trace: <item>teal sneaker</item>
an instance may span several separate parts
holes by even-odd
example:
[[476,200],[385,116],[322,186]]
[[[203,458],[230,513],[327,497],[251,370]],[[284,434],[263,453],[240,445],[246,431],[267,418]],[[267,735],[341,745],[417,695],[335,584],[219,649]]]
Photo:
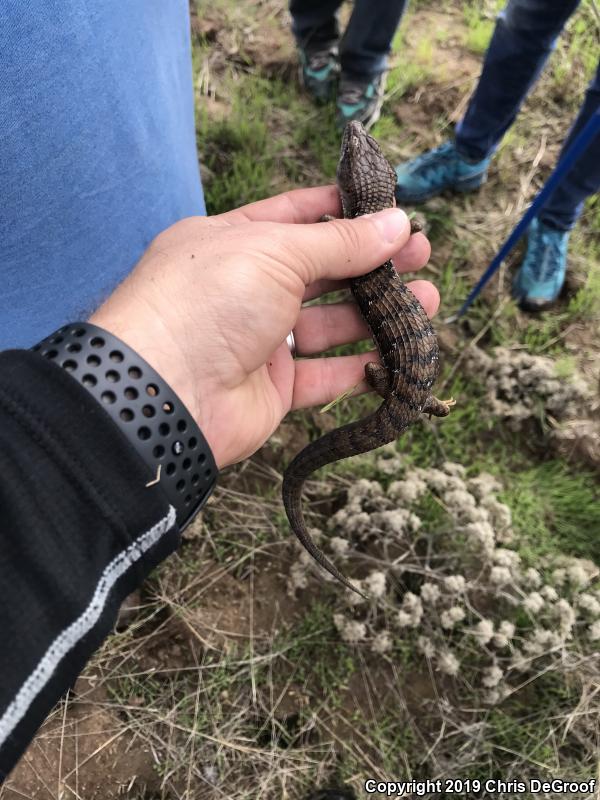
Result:
[[360,121],[367,130],[379,119],[382,105],[386,79],[386,72],[378,75],[360,79],[342,75],[338,92],[336,125],[341,131],[351,121]]
[[522,308],[529,311],[539,311],[545,309],[556,301],[562,289],[566,274],[569,231],[562,231],[547,226],[536,218],[530,225],[526,254],[520,268],[513,281],[512,294]]
[[492,156],[477,162],[469,162],[458,153],[452,140],[437,147],[396,168],[397,183],[396,190],[396,200],[401,203],[418,203],[435,196],[448,189],[465,192],[477,189],[487,180],[487,171]]
[[324,42],[310,47],[299,48],[300,64],[300,82],[307,91],[319,103],[325,103],[332,99],[337,85],[339,73],[337,42]]

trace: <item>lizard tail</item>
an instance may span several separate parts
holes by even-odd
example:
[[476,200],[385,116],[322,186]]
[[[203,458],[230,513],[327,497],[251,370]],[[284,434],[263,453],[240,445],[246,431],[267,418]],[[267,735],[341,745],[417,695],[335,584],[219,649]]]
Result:
[[284,505],[291,528],[305,548],[321,566],[345,586],[368,600],[366,595],[351,584],[316,545],[307,530],[302,509],[302,491],[305,480],[316,470],[330,463],[369,451],[396,439],[399,431],[388,424],[385,402],[377,411],[367,417],[329,432],[319,439],[305,447],[293,460],[284,473],[282,491]]

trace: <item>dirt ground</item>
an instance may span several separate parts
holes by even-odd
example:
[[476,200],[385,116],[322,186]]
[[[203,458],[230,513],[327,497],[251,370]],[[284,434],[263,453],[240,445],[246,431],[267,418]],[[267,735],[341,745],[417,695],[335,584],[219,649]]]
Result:
[[[280,469],[319,429],[337,424],[335,414],[287,420],[251,463],[224,474],[217,497],[187,533],[182,550],[136,596],[119,630],[51,715],[0,793],[1,800],[52,798],[84,800],[244,797],[294,797],[305,773],[318,782],[322,761],[329,777],[340,754],[355,756],[379,771],[381,753],[362,731],[382,713],[408,720],[420,717],[425,731],[431,702],[439,697],[440,683],[429,672],[361,653],[356,669],[347,675],[338,656],[333,631],[325,632],[333,678],[319,673],[298,677],[291,634],[302,626],[307,606],[319,596],[319,581],[311,581],[309,590],[293,595],[289,592],[289,565],[298,553],[278,531],[282,513],[278,494]],[[468,286],[479,275],[556,161],[562,133],[575,112],[572,102],[558,118],[547,115],[548,103],[556,103],[543,85],[529,100],[529,114],[515,131],[519,138],[528,124],[533,135],[520,139],[510,155],[502,153],[482,192],[454,208],[452,201],[433,200],[422,209],[435,242],[428,275],[437,281],[451,259],[455,278]],[[464,47],[464,20],[460,4],[454,2],[442,11],[428,4],[410,17],[404,39],[405,50],[431,31],[444,31],[444,38],[424,57],[427,76],[422,83],[389,97],[386,107],[400,133],[386,144],[391,159],[400,160],[439,143],[464,110],[480,68],[482,58]],[[211,52],[196,81],[209,120],[228,119],[232,102],[222,90],[222,74],[234,64],[242,75],[250,71],[294,83],[298,71],[284,5],[269,1],[256,3],[256,22],[231,25],[238,12],[219,2],[192,14],[192,32]],[[597,329],[576,318],[555,332],[563,349],[576,355],[581,369],[597,384],[600,365]],[[469,324],[439,329],[445,362],[451,365],[478,330]],[[484,295],[492,312],[502,304],[515,254]],[[588,268],[575,257],[569,284],[556,314],[561,314],[584,280]],[[333,178],[322,174],[311,151],[297,167],[304,181],[316,183]],[[528,317],[517,312],[507,323],[515,340],[530,330]],[[344,490],[343,476],[315,510],[332,514],[336,509],[336,491]],[[223,513],[231,533],[218,541],[210,536],[211,524]],[[270,675],[268,682],[253,674],[252,660]],[[330,679],[338,689],[334,708],[327,689]],[[235,792],[227,793],[228,770],[236,776]],[[239,531],[251,531],[252,547],[246,547]],[[207,683],[195,688],[191,677],[201,673]],[[234,719],[238,714],[242,733],[231,734]],[[207,697],[217,698],[215,707],[201,708]],[[285,175],[271,189],[288,188]],[[325,610],[334,601],[325,593],[321,599]],[[219,669],[223,672],[223,688],[215,688]],[[451,219],[450,228],[439,222],[443,213]],[[270,785],[264,776],[281,771]],[[208,168],[204,178],[219,180]],[[241,719],[241,707],[254,709]],[[456,244],[467,233],[462,252]],[[484,335],[480,344],[496,344]],[[218,716],[222,728],[209,724]]]

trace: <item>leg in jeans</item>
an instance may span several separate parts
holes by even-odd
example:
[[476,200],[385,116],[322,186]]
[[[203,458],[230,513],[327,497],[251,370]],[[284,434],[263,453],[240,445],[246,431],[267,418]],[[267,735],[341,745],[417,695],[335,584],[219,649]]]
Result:
[[339,71],[338,56],[339,24],[338,26],[337,11],[343,0],[290,0],[290,10],[292,17],[292,30],[298,46],[301,65],[301,80],[306,90],[319,103],[328,101],[334,93]]
[[[571,230],[581,212],[586,198],[600,191],[600,134],[597,134],[546,203],[539,215],[540,222],[560,230]],[[600,62],[596,75],[588,88],[584,103],[566,141],[563,146],[560,158],[568,149],[575,138],[593,114],[600,109]]]
[[566,21],[576,8],[581,0],[510,0],[499,16],[491,42],[485,57],[482,73],[465,115],[456,128],[454,141],[449,141],[397,167],[396,199],[401,203],[421,202],[447,189],[470,192],[485,182],[490,159],[505,132],[514,120],[525,97],[539,75]]
[[[558,298],[563,285],[567,268],[567,254],[569,233],[581,212],[585,198],[600,190],[600,133],[592,141],[548,200],[538,216],[532,223],[529,232],[526,253],[520,268],[514,279],[512,291],[513,295],[525,309],[536,311],[546,308]],[[600,108],[600,63],[596,76],[588,88],[583,106],[562,150],[561,157],[587,122]]]
[[350,120],[358,120],[368,128],[376,122],[379,117],[384,98],[387,61],[393,38],[406,4],[406,0],[355,0],[354,9],[340,45],[341,77],[337,101],[336,125],[341,131]]
[[339,36],[337,13],[341,0],[290,0],[290,9],[293,19],[293,31],[299,46],[302,66],[301,75],[304,86],[318,102],[328,100],[335,90],[335,81],[340,65],[342,74],[337,99],[336,125],[342,130],[350,120],[359,120],[369,128],[379,117],[383,97],[388,54],[407,0],[356,0],[348,25],[339,47],[339,67],[337,60],[337,44]]
[[456,148],[460,155],[472,161],[482,161],[495,150],[503,135],[513,122],[525,97],[536,80],[554,47],[557,38],[569,17],[579,4],[579,0],[511,0],[499,16],[491,42],[486,55],[481,76],[466,113],[456,129]]
[[393,38],[406,5],[406,0],[355,0],[352,14],[340,46],[341,65],[343,73],[358,77],[372,77],[384,71],[387,66],[387,57],[390,51]]
[[[383,71],[387,65],[387,59],[393,38],[406,4],[406,0],[356,0],[350,20],[341,45],[341,64],[344,71],[360,77],[373,76]],[[301,46],[309,42],[331,42],[339,37],[337,11],[343,0],[290,0],[290,10],[293,20],[292,31]]]
[[331,42],[339,39],[339,30],[337,18],[337,12],[343,0],[290,0],[290,11],[292,18],[292,31],[300,46],[304,46],[308,42],[316,41],[321,42]]

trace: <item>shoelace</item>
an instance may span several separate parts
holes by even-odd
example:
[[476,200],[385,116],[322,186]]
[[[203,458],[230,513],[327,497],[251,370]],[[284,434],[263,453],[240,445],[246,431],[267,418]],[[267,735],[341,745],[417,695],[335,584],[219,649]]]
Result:
[[342,82],[339,94],[339,98],[341,102],[347,105],[357,105],[365,99],[364,95],[370,83],[346,82]]
[[561,262],[562,257],[561,240],[559,232],[539,232],[539,230],[535,232],[531,255],[532,273],[536,281],[544,282],[552,278],[556,264]]
[[326,49],[326,50],[314,52],[310,54],[307,54],[307,66],[312,71],[318,72],[331,64],[332,57],[330,49]]
[[425,178],[432,174],[437,177],[439,171],[445,167],[445,163],[440,164],[440,160],[443,162],[450,162],[456,158],[456,153],[454,147],[451,142],[446,142],[431,151],[418,156],[413,160],[412,165],[413,171],[417,169],[424,170]]

